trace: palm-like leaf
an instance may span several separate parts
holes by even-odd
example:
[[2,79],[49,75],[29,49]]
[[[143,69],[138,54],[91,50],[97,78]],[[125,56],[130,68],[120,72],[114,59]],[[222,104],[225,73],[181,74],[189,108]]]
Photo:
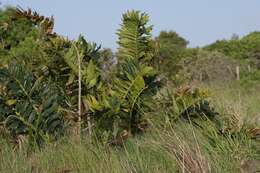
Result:
[[118,31],[119,40],[118,43],[120,47],[118,51],[118,55],[117,55],[119,60],[124,59],[133,59],[137,60],[150,61],[152,57],[153,49],[151,40],[151,36],[150,32],[152,31],[152,26],[147,26],[147,25],[149,21],[149,16],[145,13],[141,13],[141,15],[139,11],[128,11],[127,13],[123,14],[123,18],[122,19],[123,23]]
[[0,69],[0,80],[1,84],[5,86],[5,91],[0,93],[3,99],[1,107],[9,108],[9,113],[5,117],[5,122],[6,126],[10,131],[13,135],[24,134],[29,134],[30,137],[39,144],[40,141],[46,140],[46,136],[52,135],[56,136],[62,131],[63,127],[63,121],[58,110],[58,95],[57,88],[50,83],[42,82],[41,78],[37,78],[21,64],[15,63],[11,63],[8,67]]
[[[81,35],[78,40],[75,44],[75,45],[79,52],[81,61],[81,67],[82,81],[85,86],[89,89],[94,87],[99,81],[101,76],[98,64],[99,53],[98,52],[101,46],[97,46],[95,43],[91,44],[86,41]],[[74,75],[78,75],[78,64],[77,53],[75,49],[76,48],[72,46],[67,53],[64,58],[66,62],[71,69]]]
[[141,14],[137,11],[131,11],[123,15],[123,23],[121,28],[118,33],[119,37],[119,50],[117,54],[118,61],[117,68],[109,86],[106,86],[102,97],[94,97],[96,96],[87,97],[87,102],[94,115],[97,120],[97,126],[101,129],[112,132],[116,134],[117,131],[125,129],[135,134],[139,129],[139,125],[145,112],[147,111],[152,101],[152,97],[156,93],[159,82],[156,81],[156,72],[152,67],[148,65],[153,56],[153,50],[151,44],[150,26],[146,26],[148,22],[148,17],[145,13]]

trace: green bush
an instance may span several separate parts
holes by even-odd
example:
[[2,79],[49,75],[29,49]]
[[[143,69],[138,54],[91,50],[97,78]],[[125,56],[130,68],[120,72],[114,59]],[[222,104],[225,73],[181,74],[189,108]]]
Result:
[[45,141],[51,140],[50,136],[55,138],[59,136],[63,133],[64,124],[64,120],[59,111],[59,98],[60,94],[58,89],[50,83],[44,82],[43,83],[42,78],[37,78],[34,74],[25,68],[27,67],[15,62],[8,65],[8,67],[0,69],[0,81],[4,88],[0,93],[1,101],[1,110],[0,119],[4,122],[5,126],[9,131],[12,136],[24,135],[28,135],[30,140],[29,142],[34,145],[41,145]]

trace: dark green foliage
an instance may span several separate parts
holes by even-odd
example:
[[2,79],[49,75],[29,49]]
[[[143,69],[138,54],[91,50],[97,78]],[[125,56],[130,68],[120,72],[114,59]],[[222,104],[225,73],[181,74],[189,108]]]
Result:
[[[98,68],[99,52],[100,46],[97,46],[94,42],[93,44],[89,43],[85,40],[83,36],[80,36],[77,42],[74,43],[74,46],[72,45],[64,57],[65,61],[71,69],[73,74],[78,75],[78,56],[79,54],[81,63],[80,61],[82,67],[81,71],[83,78],[83,83],[90,88],[91,88],[92,84],[94,87],[95,83],[94,80],[98,80],[97,79],[99,75],[95,73],[98,73],[93,69]],[[94,72],[93,73],[93,74],[90,73]],[[93,80],[93,82],[90,81]],[[96,67],[93,66],[98,66]]]
[[104,130],[116,134],[124,129],[127,130],[133,134],[137,132],[142,131],[140,125],[144,119],[143,118],[144,113],[150,110],[150,107],[152,103],[152,96],[155,95],[159,86],[158,83],[153,80],[154,76],[153,69],[148,67],[143,66],[139,67],[131,61],[126,61],[125,63],[121,63],[119,69],[118,73],[111,83],[111,87],[104,90],[104,93],[96,98],[92,95],[88,96],[87,101],[90,108],[93,112],[93,118],[96,119],[97,130]]
[[188,107],[180,114],[180,116],[188,120],[190,119],[199,118],[199,117],[203,119],[207,119],[213,120],[217,114],[219,113],[215,112],[214,108],[210,106],[210,102],[207,100],[199,100],[199,101]]
[[185,49],[188,43],[185,39],[179,36],[176,32],[172,31],[161,31],[158,37],[155,38],[155,42],[159,44],[159,55],[162,59],[162,61],[166,60],[167,59],[171,59],[175,57],[182,49]]
[[117,77],[115,80],[114,89],[117,96],[120,99],[121,109],[128,113],[127,117],[129,126],[128,129],[130,132],[135,133],[140,130],[138,126],[141,122],[143,116],[145,112],[149,111],[149,107],[152,103],[152,98],[156,93],[160,85],[160,81],[156,81],[157,73],[155,69],[150,65],[154,56],[155,51],[152,45],[151,34],[152,27],[147,25],[149,18],[147,14],[143,13],[141,14],[137,11],[130,11],[123,15],[123,23],[121,28],[118,33],[119,37],[119,42],[118,60],[119,58]]
[[214,43],[205,47],[206,51],[207,50],[213,51],[212,50],[218,51],[225,54],[225,55],[235,59],[243,60],[248,59],[250,58],[250,54],[254,52],[259,48],[260,42],[260,33],[258,32],[253,32],[240,39],[222,40],[217,41]]
[[21,134],[29,135],[29,138],[36,144],[40,145],[44,141],[49,140],[48,137],[56,137],[62,134],[64,126],[63,118],[62,117],[58,110],[59,106],[58,102],[60,101],[58,88],[57,88],[50,83],[44,82],[43,83],[42,78],[38,78],[23,65],[16,62],[17,63],[12,63],[7,67],[0,69],[0,84],[5,87],[0,94],[2,99],[1,102],[2,102],[1,107],[4,107],[7,111],[3,114],[0,115],[5,123],[6,128],[10,131],[10,133],[14,136]]
[[[55,83],[59,87],[62,92],[65,92],[65,85],[69,79],[70,75],[70,69],[65,62],[63,57],[71,43],[67,40],[62,37],[51,35],[46,33],[42,33],[42,29],[46,24],[41,23],[45,18],[37,13],[33,13],[30,9],[27,12],[23,11],[24,14],[17,14],[19,10],[11,8],[7,8],[3,13],[3,19],[0,23],[2,25],[8,24],[7,30],[0,36],[5,44],[9,44],[8,40],[15,41],[15,43],[11,43],[10,49],[3,48],[2,51],[1,62],[0,66],[11,63],[15,60],[19,62],[24,62],[24,66],[30,71],[38,78],[42,78],[43,81],[47,81],[50,80]],[[53,21],[50,21],[51,25],[55,25]]]
[[[49,35],[43,35],[41,28],[42,27],[41,21],[36,22],[22,15],[17,15],[17,9],[9,8],[1,12],[2,14],[0,20],[0,38],[4,46],[0,50],[3,56],[1,56],[2,63],[6,63],[15,59],[19,61],[25,61],[27,67],[32,71],[39,71],[44,68],[46,70],[45,74],[51,75],[53,77],[58,74],[62,76],[64,72],[64,64],[63,56],[66,49],[70,44],[67,40],[60,37],[56,37]],[[28,12],[24,11],[24,13],[29,15],[33,12],[29,9]],[[38,16],[43,20],[46,18]],[[52,26],[54,23],[52,20]]]
[[2,47],[0,47],[1,52],[4,51],[8,53],[7,51],[16,46],[27,37],[35,35],[36,30],[31,22],[23,18],[20,18],[18,19],[14,17],[15,11],[16,10],[12,8],[8,8],[3,11],[0,11],[0,39]]
[[[39,145],[50,140],[55,139],[64,132],[64,125],[63,113],[59,109],[60,105],[70,111],[71,101],[69,96],[70,88],[64,88],[70,77],[71,71],[65,62],[63,57],[67,50],[71,44],[68,40],[51,34],[54,21],[50,20],[46,24],[47,18],[41,16],[37,13],[33,13],[30,9],[27,11],[9,8],[2,12],[0,22],[1,30],[1,39],[4,46],[0,48],[1,54],[1,62],[0,66],[1,70],[0,97],[0,102],[1,122],[5,122],[6,127],[13,136],[22,135],[28,135],[31,143]],[[46,19],[44,23],[41,21]]]
[[122,73],[119,73],[115,81],[113,89],[114,89],[116,96],[120,99],[121,109],[124,110],[122,116],[123,118],[126,113],[125,118],[131,127],[127,128],[134,133],[138,130],[138,124],[140,124],[142,120],[142,116],[143,116],[145,112],[149,111],[152,103],[151,99],[156,93],[159,88],[159,82],[155,82],[155,71],[151,67],[143,65],[134,64],[130,60],[130,62],[126,61],[126,62],[121,64],[119,70]]
[[162,31],[154,40],[155,48],[156,46],[156,54],[154,60],[154,65],[160,72],[164,74],[169,78],[170,78],[177,73],[179,69],[177,65],[180,59],[184,58],[185,57],[181,55],[186,51],[186,47],[188,43],[186,40],[173,31]]

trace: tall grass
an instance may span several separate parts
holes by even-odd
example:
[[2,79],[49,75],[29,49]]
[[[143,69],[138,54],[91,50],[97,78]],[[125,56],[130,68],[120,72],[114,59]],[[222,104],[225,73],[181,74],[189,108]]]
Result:
[[[252,92],[244,92],[241,88],[231,89],[214,87],[210,86],[213,96],[213,102],[222,119],[231,130],[235,129],[235,133],[232,132],[223,134],[218,129],[215,124],[210,121],[202,121],[199,128],[188,122],[178,121],[172,124],[167,124],[163,121],[151,120],[152,124],[151,130],[141,135],[130,138],[121,146],[114,147],[107,145],[85,140],[80,143],[72,137],[60,140],[56,143],[47,145],[42,149],[31,153],[29,150],[16,148],[9,142],[0,137],[0,173],[67,173],[71,172],[82,173],[89,172],[124,173],[137,173],[141,172],[154,173],[190,172],[194,173],[209,172],[228,172],[235,173],[240,172],[242,168],[242,164],[249,160],[255,161],[260,160],[260,145],[258,141],[250,139],[243,128],[243,126],[251,124],[250,119],[260,111],[258,106],[260,94]],[[241,92],[234,92],[238,89]]]
[[31,172],[36,173],[77,172],[81,173],[86,172],[127,172],[152,172],[156,173],[161,172],[192,172],[196,173],[205,172],[239,172],[241,162],[250,158],[255,159],[259,158],[260,151],[257,147],[257,143],[249,139],[242,133],[235,137],[227,136],[226,137],[218,135],[216,129],[208,123],[204,126],[208,128],[197,129],[189,124],[179,122],[175,127],[168,127],[164,129],[157,128],[144,136],[129,139],[122,147],[112,147],[100,144],[93,144],[88,142],[82,143],[75,143],[70,139],[65,139],[54,145],[49,145],[40,151],[26,154],[26,150],[15,150],[6,142],[1,140],[1,145],[0,172],[7,173],[26,173]]

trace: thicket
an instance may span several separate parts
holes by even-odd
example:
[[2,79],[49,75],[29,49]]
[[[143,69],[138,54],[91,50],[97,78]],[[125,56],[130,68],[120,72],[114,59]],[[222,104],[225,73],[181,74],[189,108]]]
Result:
[[253,32],[245,36],[240,38],[234,35],[231,39],[221,40],[216,41],[216,42],[200,48],[187,48],[188,41],[183,38],[173,31],[162,31],[154,40],[157,49],[155,59],[157,67],[161,73],[162,73],[177,84],[185,82],[192,82],[197,81],[206,83],[220,81],[224,82],[228,80],[232,80],[236,78],[236,67],[239,67],[240,71],[240,77],[244,83],[254,81],[258,81],[254,79],[259,79],[258,73],[259,69],[259,58],[260,32]]
[[235,75],[233,71],[236,65],[240,63],[236,59],[248,61],[251,57],[254,67],[258,69],[258,41],[259,33],[253,33],[241,39],[217,42],[204,48],[186,48],[188,42],[173,31],[162,31],[158,37],[153,39],[151,33],[152,27],[149,23],[149,15],[136,11],[129,11],[123,14],[121,28],[117,31],[119,48],[115,54],[109,49],[103,49],[95,43],[90,43],[82,35],[76,40],[69,40],[53,32],[54,18],[44,17],[30,9],[26,10],[19,8],[9,8],[0,11],[0,55],[1,59],[0,70],[0,115],[1,137],[12,138],[16,141],[24,137],[32,147],[40,147],[44,144],[53,142],[63,136],[76,136],[77,140],[86,139],[93,139],[106,143],[119,145],[130,136],[137,136],[152,127],[151,119],[156,119],[160,122],[165,122],[159,126],[169,126],[180,121],[193,124],[196,128],[203,129],[206,123],[212,123],[218,135],[229,135],[234,132],[229,131],[224,133],[221,129],[221,118],[218,111],[214,109],[207,91],[191,86],[175,87],[178,85],[196,80],[201,81],[214,81],[233,80]]
[[[118,39],[119,49],[116,55],[117,59],[116,64],[108,49],[102,50],[97,44],[87,42],[82,35],[75,41],[71,41],[53,33],[54,19],[42,16],[30,10],[8,8],[1,12],[1,57],[2,61],[0,73],[1,85],[1,121],[5,128],[11,136],[16,137],[20,135],[28,136],[31,143],[39,146],[44,142],[51,141],[66,133],[77,135],[81,138],[82,134],[92,136],[92,134],[99,139],[107,141],[114,138],[123,132],[127,132],[127,135],[135,135],[143,130],[144,114],[149,111],[153,103],[153,97],[161,86],[161,80],[157,78],[157,70],[153,67],[154,49],[151,34],[152,27],[148,25],[149,18],[147,14],[136,11],[129,11],[122,16],[122,27],[118,31],[119,41]],[[108,68],[109,62],[112,67]]]
[[[237,172],[248,168],[253,170],[257,167],[247,165],[257,163],[260,154],[259,141],[259,120],[252,115],[259,111],[259,95],[257,91],[260,79],[258,50],[260,45],[258,32],[252,33],[245,37],[219,41],[202,48],[187,48],[188,41],[173,31],[163,31],[154,39],[151,34],[152,27],[149,23],[149,15],[138,11],[129,11],[122,15],[122,22],[117,32],[119,49],[115,53],[95,43],[90,42],[82,36],[75,40],[70,40],[53,32],[54,18],[45,17],[30,9],[26,10],[19,8],[8,8],[0,10],[0,152],[0,171],[23,172],[57,172],[57,166],[69,166],[59,171],[94,172],[191,172]],[[235,70],[238,65],[241,69],[241,80],[237,81]],[[217,83],[231,84],[230,89],[218,87]],[[222,99],[228,95],[233,92],[228,100]],[[231,103],[233,99],[238,102]],[[214,94],[211,90],[218,91]]]

